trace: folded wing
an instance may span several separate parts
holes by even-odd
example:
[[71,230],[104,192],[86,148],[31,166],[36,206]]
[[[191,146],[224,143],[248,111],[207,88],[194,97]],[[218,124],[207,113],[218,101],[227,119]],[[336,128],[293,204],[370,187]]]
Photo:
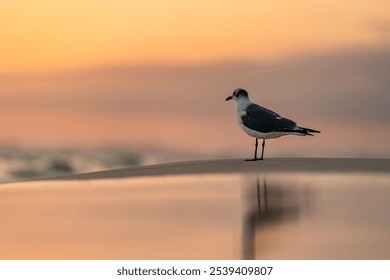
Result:
[[242,116],[242,120],[244,125],[249,128],[256,131],[264,133],[275,132],[296,132],[300,133],[299,128],[294,121],[282,117],[278,114],[272,111],[260,106],[256,104],[250,104],[247,108]]

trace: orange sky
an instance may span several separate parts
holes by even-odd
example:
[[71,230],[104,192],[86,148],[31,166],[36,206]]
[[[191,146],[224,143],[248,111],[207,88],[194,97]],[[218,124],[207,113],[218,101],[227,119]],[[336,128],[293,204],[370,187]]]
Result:
[[217,0],[213,1],[150,0],[146,1],[110,0],[12,0],[7,0],[0,3],[0,73],[31,72],[81,68],[120,63],[194,63],[213,61],[242,59],[255,60],[271,59],[298,53],[313,52],[350,46],[377,43],[378,38],[371,27],[388,21],[390,17],[390,2],[386,0],[344,0],[314,1],[310,0],[292,1],[275,0],[271,1],[246,0],[234,1]]
[[[301,139],[292,137],[276,141],[268,153],[272,155],[351,156],[377,156],[390,154],[389,142],[390,134],[380,128],[388,124],[389,85],[387,69],[390,55],[390,0],[269,1],[249,0],[182,1],[76,0],[7,0],[0,3],[0,135],[0,143],[20,143],[48,145],[116,145],[169,147],[215,154],[232,152],[232,156],[252,153],[253,141],[238,128],[235,118],[235,105],[223,101],[236,87],[248,89],[254,101],[306,126],[323,131],[319,137]],[[369,142],[361,136],[361,131],[370,136]]]

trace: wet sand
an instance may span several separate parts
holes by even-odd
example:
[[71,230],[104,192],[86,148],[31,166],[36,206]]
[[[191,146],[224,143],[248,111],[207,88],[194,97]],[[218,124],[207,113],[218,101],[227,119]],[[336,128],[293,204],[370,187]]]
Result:
[[246,162],[238,160],[186,162],[107,171],[76,175],[47,180],[13,183],[0,185],[0,259],[390,259],[390,160],[383,159],[269,159],[261,162]]
[[203,174],[234,173],[238,174],[256,172],[264,172],[268,173],[273,172],[390,172],[390,159],[366,159],[344,158],[272,158],[261,161],[246,161],[243,159],[217,160],[180,162],[137,167],[133,167],[81,174],[58,177],[55,179],[68,180],[97,179],[118,178],[126,178],[144,176],[160,176],[192,174]]

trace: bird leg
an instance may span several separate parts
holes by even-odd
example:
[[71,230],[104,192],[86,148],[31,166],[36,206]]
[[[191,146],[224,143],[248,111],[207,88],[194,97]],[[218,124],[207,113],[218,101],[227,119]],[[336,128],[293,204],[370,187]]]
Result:
[[[265,139],[263,139],[262,146],[262,152],[260,160],[263,160],[264,149],[265,145]],[[256,147],[257,150],[257,145]],[[255,143],[257,144],[257,142]]]
[[254,161],[258,160],[257,159],[257,154],[258,142],[258,138],[256,138],[255,149]]
[[258,160],[257,155],[258,141],[257,137],[256,139],[255,148],[255,154],[253,159],[247,159],[244,161],[257,161]]

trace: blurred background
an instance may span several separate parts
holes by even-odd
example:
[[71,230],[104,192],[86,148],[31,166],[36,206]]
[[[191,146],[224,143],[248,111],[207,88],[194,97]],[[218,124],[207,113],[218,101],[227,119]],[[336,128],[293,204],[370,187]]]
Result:
[[247,89],[253,101],[273,110],[303,126],[323,131],[316,137],[286,137],[267,142],[266,157],[302,156],[307,157],[390,157],[390,93],[390,2],[385,0],[273,1],[244,0],[236,1],[199,1],[57,0],[4,0],[0,4],[0,181],[51,176],[138,165],[185,160],[242,157],[252,157],[254,140],[243,133],[236,123],[235,104],[224,101],[238,86]]

